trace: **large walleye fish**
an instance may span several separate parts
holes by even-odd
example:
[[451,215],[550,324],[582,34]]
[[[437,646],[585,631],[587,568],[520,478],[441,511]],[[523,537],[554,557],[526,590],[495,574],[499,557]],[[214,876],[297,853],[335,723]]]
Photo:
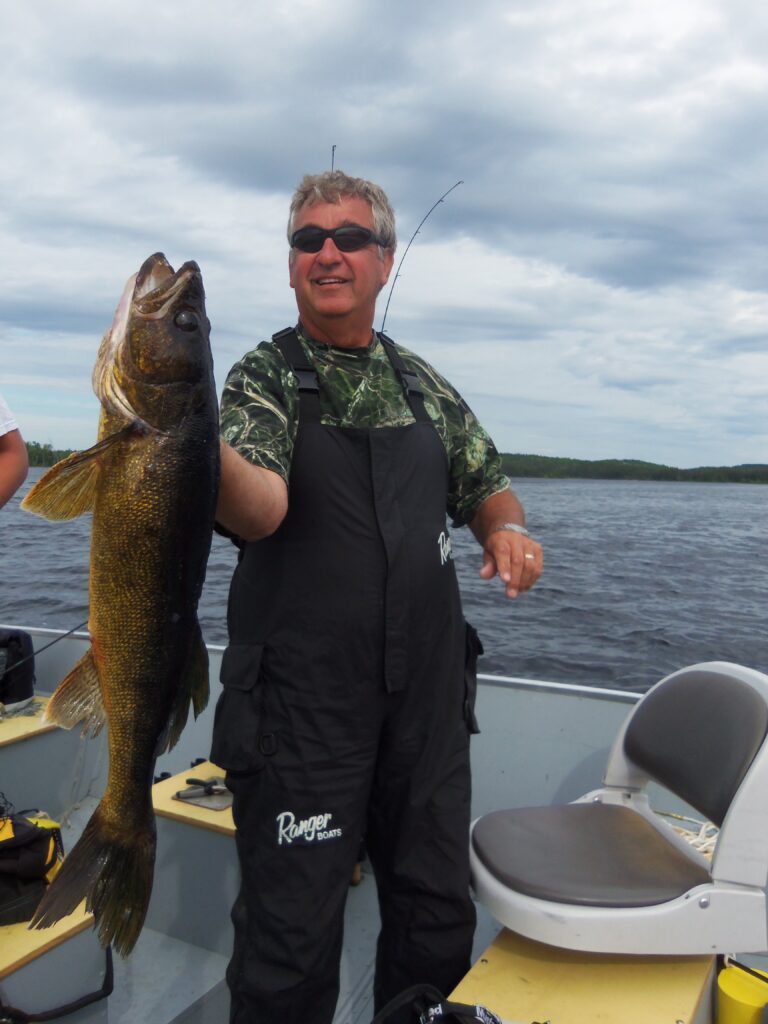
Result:
[[90,569],[90,649],[62,682],[48,703],[47,718],[67,728],[84,721],[84,731],[95,735],[107,723],[110,771],[104,796],[38,908],[31,925],[46,928],[73,911],[83,899],[94,914],[100,940],[127,955],[141,931],[151,893],[156,843],[151,791],[156,757],[179,739],[191,704],[197,716],[208,700],[208,660],[196,613],[211,542],[219,473],[218,417],[202,277],[195,262],[187,262],[175,272],[161,253],[151,256],[127,283],[112,324],[101,345],[93,375],[94,389],[102,405],[98,443],[57,463],[30,491],[21,506],[48,519],[67,519],[93,511]]

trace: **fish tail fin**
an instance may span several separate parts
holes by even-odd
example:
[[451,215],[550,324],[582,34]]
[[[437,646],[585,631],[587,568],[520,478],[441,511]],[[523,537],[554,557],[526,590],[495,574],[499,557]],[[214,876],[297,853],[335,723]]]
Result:
[[68,730],[81,721],[85,721],[84,734],[98,735],[106,721],[106,714],[102,699],[98,671],[92,646],[61,682],[47,704],[44,714],[45,720],[52,722]]
[[111,836],[104,826],[100,804],[89,821],[80,839],[65,858],[57,875],[38,906],[30,923],[29,928],[47,928],[73,912],[85,898],[87,911],[93,913],[100,942],[105,947],[111,943],[123,957],[130,953],[140,934],[146,914],[152,889],[156,840],[153,820],[149,819],[144,828],[126,836]]

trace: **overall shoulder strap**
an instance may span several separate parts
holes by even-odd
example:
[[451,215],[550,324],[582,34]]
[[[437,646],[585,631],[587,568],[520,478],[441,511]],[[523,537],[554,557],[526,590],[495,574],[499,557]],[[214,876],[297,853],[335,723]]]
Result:
[[380,332],[379,337],[389,358],[397,377],[403,388],[407,402],[416,420],[420,422],[433,423],[424,405],[424,393],[418,375],[408,370],[398,351],[394,342],[387,336]]
[[295,328],[289,327],[274,334],[272,339],[292,370],[297,383],[299,398],[299,422],[320,422],[319,380],[316,370],[310,363],[298,338]]

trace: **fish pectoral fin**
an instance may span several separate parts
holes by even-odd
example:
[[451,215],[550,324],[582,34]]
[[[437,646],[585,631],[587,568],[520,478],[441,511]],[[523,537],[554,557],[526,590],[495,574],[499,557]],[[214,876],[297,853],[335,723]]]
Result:
[[209,669],[208,654],[202,636],[199,623],[195,623],[195,631],[191,641],[176,700],[167,725],[158,743],[157,755],[173,748],[179,739],[188,719],[190,699],[195,717],[207,706],[209,695]]
[[106,722],[106,714],[102,698],[97,665],[96,665],[92,646],[62,681],[50,699],[44,713],[44,718],[68,730],[80,722],[84,722],[83,733],[97,736]]
[[132,424],[83,451],[74,453],[54,465],[34,484],[21,503],[23,509],[50,520],[66,520],[75,518],[92,510],[104,454],[135,430]]
[[83,460],[84,453],[75,453],[56,464],[36,482],[20,504],[23,509],[50,520],[65,520],[75,518],[92,510],[99,472],[99,466],[97,460]]

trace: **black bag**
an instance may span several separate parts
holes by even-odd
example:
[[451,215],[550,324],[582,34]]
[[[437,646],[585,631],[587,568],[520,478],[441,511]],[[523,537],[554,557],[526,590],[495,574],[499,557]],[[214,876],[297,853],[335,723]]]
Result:
[[[38,811],[29,811],[14,813],[8,801],[0,793],[0,926],[14,924],[30,920],[49,883],[53,880],[63,861],[63,847],[59,825]],[[6,1004],[0,993],[0,1024],[32,1024],[51,1021],[76,1012],[94,1002],[109,996],[113,990],[113,970],[111,949],[107,946],[105,973],[102,987],[67,1004],[44,1011],[30,1012]]]
[[63,847],[58,824],[33,811],[21,813],[7,813],[0,820],[0,926],[30,920],[47,887],[59,869],[63,858]]
[[75,1013],[89,1005],[111,995],[114,985],[114,978],[111,946],[105,949],[106,964],[102,987],[98,990],[87,994],[71,1002],[49,1010],[29,1013],[19,1008],[8,1005],[0,998],[0,1024],[34,1024],[55,1021],[64,1016]]
[[22,706],[30,701],[34,694],[35,675],[33,645],[30,635],[22,630],[14,629],[0,629],[0,704],[9,710],[16,706]]
[[425,984],[419,984],[405,990],[389,1002],[376,1015],[370,1024],[385,1024],[397,1013],[406,1007],[410,1008],[410,1020],[415,1024],[503,1024],[498,1016],[483,1006],[457,1003],[446,1000],[435,987]]

